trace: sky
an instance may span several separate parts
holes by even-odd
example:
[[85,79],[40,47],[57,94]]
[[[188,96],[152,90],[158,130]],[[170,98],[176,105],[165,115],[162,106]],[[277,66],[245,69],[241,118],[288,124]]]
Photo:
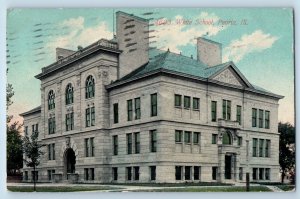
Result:
[[196,57],[196,37],[203,36],[222,44],[222,56],[223,62],[232,61],[250,82],[274,93],[285,96],[279,103],[278,121],[294,123],[294,74],[293,17],[292,9],[288,8],[201,8],[172,9],[168,8],[154,9],[101,9],[12,9],[7,12],[7,53],[6,57],[8,70],[7,81],[13,85],[15,94],[12,99],[14,103],[10,106],[8,114],[14,115],[14,120],[21,121],[20,113],[27,111],[40,105],[40,81],[33,77],[41,72],[41,68],[55,62],[55,47],[61,47],[76,50],[79,45],[84,47],[102,38],[111,39],[113,36],[114,12],[121,10],[150,20],[152,37],[150,41],[152,46],[162,49],[169,49],[173,52],[180,52],[184,55]]

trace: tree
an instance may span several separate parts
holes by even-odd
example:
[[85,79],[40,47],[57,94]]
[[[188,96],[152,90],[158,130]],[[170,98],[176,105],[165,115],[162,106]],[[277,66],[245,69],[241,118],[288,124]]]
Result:
[[40,132],[36,131],[31,134],[30,138],[26,135],[24,136],[23,141],[23,145],[24,161],[26,165],[26,166],[34,168],[33,169],[33,174],[34,191],[36,191],[36,168],[40,163],[40,158],[44,153],[42,150],[42,149],[45,145],[39,143],[38,138],[39,133]]
[[7,174],[9,175],[13,175],[15,176],[19,170],[23,167],[23,161],[22,142],[22,137],[20,134],[21,125],[19,125],[16,121],[15,123],[9,126],[7,126]]
[[[11,124],[11,120],[13,116],[7,114],[6,116],[7,138],[7,174],[10,175],[16,175],[17,171],[23,167],[23,162],[22,143],[22,139],[20,134],[22,126],[17,122],[13,122],[15,123]],[[12,103],[13,103],[12,98],[14,94],[13,88],[11,84],[7,83],[6,86],[6,106],[7,112],[9,107]]]
[[281,182],[283,183],[286,172],[290,172],[291,169],[294,168],[295,164],[295,149],[294,151],[295,143],[295,128],[289,123],[281,123],[281,121],[278,125],[278,132],[280,133],[279,150],[279,161],[282,173],[281,174]]

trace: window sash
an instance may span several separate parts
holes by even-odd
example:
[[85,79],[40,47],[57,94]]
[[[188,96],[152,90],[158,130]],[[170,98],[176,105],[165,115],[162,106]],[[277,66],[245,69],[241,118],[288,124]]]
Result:
[[118,136],[116,135],[114,136],[113,137],[113,153],[114,155],[118,155]]
[[91,118],[91,126],[95,126],[95,107],[91,107],[90,110],[91,108],[91,114],[90,112],[91,116],[90,115]]
[[259,157],[263,157],[263,151],[264,139],[259,139]]
[[200,105],[200,99],[198,98],[193,98],[193,109],[195,110],[199,110],[200,108],[198,107],[200,107],[199,103]]
[[118,123],[119,121],[118,107],[118,103],[116,103],[113,105],[114,109],[114,123]]
[[194,132],[193,135],[193,143],[195,144],[199,144],[199,140],[200,134],[199,132]]
[[200,166],[194,166],[194,180],[200,180]]
[[237,105],[237,114],[236,118],[240,126],[241,124],[241,106]]
[[266,140],[265,151],[265,157],[270,157],[270,148],[271,144],[270,146],[271,140],[266,139],[268,140]]
[[257,125],[257,109],[253,108],[252,109],[252,127],[256,127]]
[[253,138],[253,151],[252,154],[253,152],[253,157],[257,157],[257,138]]
[[90,150],[90,156],[93,157],[94,155],[94,138],[93,137],[89,139],[90,148],[91,152]]
[[264,111],[260,109],[259,110],[259,128],[263,128],[263,115]]
[[270,112],[269,111],[265,111],[265,128],[268,129],[270,128]]
[[182,180],[182,166],[175,166],[175,179],[178,180]]
[[127,137],[127,154],[132,154],[132,134],[128,134],[126,135]]
[[133,113],[132,100],[127,100],[127,117],[128,115],[127,119],[128,121],[132,121]]
[[215,101],[211,101],[211,118],[212,122],[215,122],[216,121],[217,113],[217,102]]
[[181,95],[175,94],[175,107],[181,107],[181,106],[182,101],[181,103],[182,96]]
[[212,134],[212,144],[217,144],[217,134]]
[[185,108],[189,109],[191,105],[191,97],[188,96],[184,96],[184,108]]
[[140,133],[136,133],[134,134],[135,140],[135,152],[136,154],[140,153]]
[[90,111],[90,108],[87,108],[86,111],[86,127],[90,127],[91,125]]
[[156,166],[150,166],[150,180],[154,181],[155,179],[156,181]]
[[140,119],[141,117],[141,107],[140,104],[141,106],[140,102],[140,98],[135,98],[135,119]]
[[175,130],[175,142],[181,143],[182,141],[182,131],[178,130]]
[[185,143],[186,143],[190,144],[191,142],[191,132],[189,131],[185,131],[184,137],[185,141]]
[[89,139],[87,138],[85,138],[85,157],[89,157]]
[[157,116],[157,94],[155,93],[156,94],[151,94],[151,116]]
[[151,141],[150,146],[151,146],[150,149],[151,152],[156,152],[157,150],[157,134],[156,130],[152,130],[151,132],[150,130],[150,143]]

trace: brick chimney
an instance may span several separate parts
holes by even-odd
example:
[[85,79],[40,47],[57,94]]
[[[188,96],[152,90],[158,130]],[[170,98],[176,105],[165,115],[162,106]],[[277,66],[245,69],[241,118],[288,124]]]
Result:
[[138,68],[149,61],[148,48],[149,50],[149,20],[119,11],[116,14],[116,36],[119,48],[122,52],[119,57],[119,73],[118,78],[121,78]]
[[214,66],[222,63],[222,44],[202,37],[198,37],[197,40],[197,60],[200,61],[209,66]]

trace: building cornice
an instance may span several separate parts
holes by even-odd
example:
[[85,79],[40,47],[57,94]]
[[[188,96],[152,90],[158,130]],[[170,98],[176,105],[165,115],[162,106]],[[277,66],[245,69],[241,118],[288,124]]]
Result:
[[57,61],[50,65],[43,68],[42,69],[42,73],[39,74],[34,77],[38,79],[43,79],[47,77],[54,72],[62,69],[88,56],[89,55],[101,50],[107,52],[116,54],[120,54],[122,51],[118,49],[118,44],[115,42],[109,40],[103,39],[100,40],[86,47],[81,50],[79,50],[69,56],[68,56]]

